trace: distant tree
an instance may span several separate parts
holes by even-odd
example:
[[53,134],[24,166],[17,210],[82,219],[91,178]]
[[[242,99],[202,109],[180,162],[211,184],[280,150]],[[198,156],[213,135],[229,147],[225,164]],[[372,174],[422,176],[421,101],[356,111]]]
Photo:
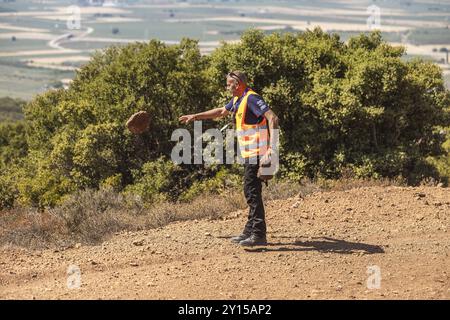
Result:
[[5,121],[12,121],[19,120],[23,119],[23,112],[22,110],[26,102],[24,100],[11,98],[9,97],[3,97],[1,98],[0,99],[0,122]]
[[[31,193],[30,188],[22,189],[25,194],[21,199],[26,203],[42,206],[58,200],[67,192],[75,189],[96,188],[112,176],[121,176],[121,188],[133,182],[133,170],[140,169],[143,164],[164,155],[169,156],[173,145],[170,139],[172,131],[180,126],[178,116],[183,113],[203,110],[211,101],[211,95],[204,83],[205,79],[204,72],[207,59],[201,56],[197,42],[190,40],[184,40],[177,46],[168,46],[156,40],[146,43],[136,43],[123,47],[111,47],[104,51],[96,54],[88,64],[81,68],[69,89],[50,91],[36,98],[25,108],[26,120],[29,125],[27,140],[35,158],[30,165],[33,170],[42,174],[35,177],[39,183],[50,173],[54,179],[47,187],[55,188],[56,184],[64,181],[63,186],[54,189],[57,194],[43,198],[38,194],[49,191],[41,186]],[[129,116],[139,110],[147,110],[152,116],[151,130],[140,137],[134,136],[127,131],[124,124]],[[28,185],[35,185],[31,176],[25,179]]]

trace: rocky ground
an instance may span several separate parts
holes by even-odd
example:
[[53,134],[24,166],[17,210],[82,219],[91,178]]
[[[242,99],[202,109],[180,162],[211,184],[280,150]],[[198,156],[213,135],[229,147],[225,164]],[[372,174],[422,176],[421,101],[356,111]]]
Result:
[[0,299],[450,299],[450,293],[450,189],[435,187],[367,187],[343,191],[318,192],[308,196],[272,201],[266,204],[268,227],[268,246],[246,249],[231,243],[228,238],[239,233],[245,222],[246,210],[234,212],[222,220],[208,220],[173,223],[163,228],[138,232],[121,232],[99,246],[76,245],[66,249],[34,251],[15,247],[0,248]]

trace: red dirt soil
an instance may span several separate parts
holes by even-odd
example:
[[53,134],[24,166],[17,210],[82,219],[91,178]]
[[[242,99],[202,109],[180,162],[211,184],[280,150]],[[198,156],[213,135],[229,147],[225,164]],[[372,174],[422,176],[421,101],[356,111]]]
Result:
[[[121,232],[99,246],[77,246],[62,250],[49,250],[36,251],[8,246],[0,249],[0,299],[450,299],[450,239],[449,235],[450,207],[450,189],[435,187],[365,187],[344,191],[317,192],[308,196],[266,202],[266,212],[268,227],[268,246],[245,249],[230,242],[229,237],[240,233],[246,219],[246,210],[231,213],[222,220],[205,220],[173,223],[163,228],[137,232]],[[80,268],[82,285],[78,288],[68,289],[68,268],[71,264]],[[373,288],[372,266],[379,267],[381,280],[378,287]]]

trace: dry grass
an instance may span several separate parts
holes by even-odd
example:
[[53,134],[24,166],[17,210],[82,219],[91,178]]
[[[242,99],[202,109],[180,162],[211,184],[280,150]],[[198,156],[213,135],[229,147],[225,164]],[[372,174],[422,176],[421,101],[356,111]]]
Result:
[[63,245],[64,239],[67,233],[67,229],[62,219],[49,212],[39,212],[32,209],[20,208],[16,208],[11,210],[0,212],[0,244],[5,245],[12,245],[33,248],[40,248],[44,247],[48,248],[51,243],[59,246]]
[[245,208],[246,204],[242,192],[231,191],[222,195],[205,195],[187,203],[173,203],[165,202],[146,205],[137,198],[124,196],[112,190],[104,189],[99,191],[89,190],[79,192],[71,196],[62,204],[58,207],[41,212],[31,209],[19,208],[7,211],[3,211],[0,215],[0,245],[22,246],[36,249],[54,247],[68,247],[80,242],[86,244],[95,244],[103,241],[115,233],[124,230],[134,231],[162,227],[174,221],[209,219],[219,219],[228,213]]
[[320,186],[321,189],[326,190],[341,191],[365,187],[373,187],[377,186],[381,187],[394,186],[405,186],[406,182],[400,178],[396,179],[388,179],[384,178],[380,179],[359,179],[350,177],[346,177],[338,180],[327,180],[315,182]]
[[310,180],[304,180],[299,183],[289,182],[285,181],[269,182],[268,186],[263,189],[263,200],[267,201],[290,198],[298,195],[305,196],[309,194],[313,193],[322,189],[318,184]]
[[[149,205],[142,202],[138,197],[124,196],[110,189],[87,190],[76,193],[68,198],[58,207],[41,212],[32,209],[18,208],[0,213],[0,245],[11,245],[32,248],[68,247],[80,242],[86,244],[97,244],[107,239],[115,233],[123,230],[134,231],[162,227],[174,221],[209,219],[219,219],[231,212],[246,208],[247,206],[242,190],[231,190],[221,195],[205,194],[188,203],[173,203],[165,202]],[[403,185],[403,181],[379,180],[364,180],[347,178],[334,181],[304,181],[300,183],[271,181],[263,190],[264,201],[289,198],[299,195],[303,196],[322,190],[346,190],[359,187]]]

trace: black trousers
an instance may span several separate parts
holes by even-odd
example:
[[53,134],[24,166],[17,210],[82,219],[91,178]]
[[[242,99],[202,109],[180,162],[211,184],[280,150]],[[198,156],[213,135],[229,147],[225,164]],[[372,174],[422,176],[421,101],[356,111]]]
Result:
[[244,163],[244,192],[247,202],[249,209],[248,219],[244,229],[243,233],[249,235],[264,236],[266,235],[266,231],[265,212],[262,197],[262,182],[257,176],[259,164],[254,164]]

